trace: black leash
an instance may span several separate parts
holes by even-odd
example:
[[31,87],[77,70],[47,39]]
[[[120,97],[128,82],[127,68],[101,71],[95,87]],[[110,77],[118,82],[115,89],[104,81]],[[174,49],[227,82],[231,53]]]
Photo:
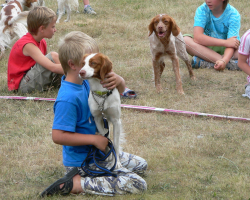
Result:
[[[109,127],[107,119],[104,117],[103,116],[104,128],[107,129],[108,129],[108,131],[105,135],[106,138],[107,136],[108,142],[108,149],[109,149],[107,153],[105,153],[93,146],[92,147],[85,159],[82,163],[81,166],[82,170],[86,173],[85,174],[83,177],[89,176],[93,177],[104,176],[112,176],[117,177],[117,174],[114,172],[112,171],[115,169],[117,162],[117,157],[112,141],[108,138],[109,134]],[[115,160],[114,165],[109,168],[111,169],[108,169],[104,167],[101,166],[100,162],[104,162],[112,153]],[[92,168],[92,170],[90,165],[92,161],[94,161],[93,163],[97,169],[93,169],[93,165]]]

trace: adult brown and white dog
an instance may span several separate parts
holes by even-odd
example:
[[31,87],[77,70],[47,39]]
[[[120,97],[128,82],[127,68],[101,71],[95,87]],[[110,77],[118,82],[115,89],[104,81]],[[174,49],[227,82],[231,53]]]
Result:
[[78,0],[57,0],[58,2],[58,17],[56,23],[59,23],[62,16],[65,10],[67,13],[67,19],[64,21],[66,22],[70,21],[71,15],[71,11],[73,7],[75,9],[78,14],[79,10],[78,12],[79,3]]
[[16,40],[20,38],[28,32],[27,28],[27,19],[28,11],[24,11],[25,9],[29,9],[33,8],[33,3],[37,1],[38,0],[8,0],[1,10],[0,17],[1,17],[0,24],[0,48],[1,52],[0,55],[0,59],[1,59],[5,51],[5,47],[10,47]]
[[100,83],[101,80],[104,80],[105,75],[110,72],[111,72],[112,68],[112,63],[108,57],[103,54],[99,53],[93,54],[86,54],[83,58],[83,66],[79,73],[80,77],[84,79],[88,79],[90,86],[90,92],[88,100],[89,107],[91,112],[93,116],[98,130],[100,134],[104,136],[106,134],[107,130],[104,129],[103,114],[113,125],[113,142],[117,157],[117,163],[116,168],[122,167],[119,160],[119,153],[121,149],[120,142],[124,142],[124,136],[122,132],[122,127],[120,116],[121,116],[120,99],[120,94],[116,88],[110,91],[103,87]]
[[149,37],[150,47],[152,58],[154,73],[155,86],[158,93],[162,91],[160,80],[162,74],[165,67],[164,59],[166,56],[170,58],[172,62],[173,68],[175,75],[177,92],[184,95],[180,73],[179,61],[178,56],[184,61],[188,68],[189,74],[192,79],[195,79],[186,49],[186,46],[179,28],[173,18],[166,14],[159,14],[152,19],[149,25]]

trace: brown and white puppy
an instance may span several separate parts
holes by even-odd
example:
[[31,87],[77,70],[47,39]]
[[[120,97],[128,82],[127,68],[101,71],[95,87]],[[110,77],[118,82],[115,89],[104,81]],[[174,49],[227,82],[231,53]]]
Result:
[[165,67],[164,59],[166,56],[170,58],[172,62],[173,68],[175,75],[177,92],[184,95],[180,73],[179,61],[178,56],[184,61],[188,68],[189,74],[192,79],[195,79],[186,49],[186,46],[179,28],[173,18],[166,14],[159,14],[152,19],[149,25],[149,37],[150,47],[152,58],[154,73],[155,86],[158,93],[162,91],[162,88],[160,83],[160,79],[162,74]]
[[1,51],[0,56],[0,60],[3,55],[5,51],[5,47],[10,47],[13,42],[20,38],[28,32],[27,28],[27,19],[28,11],[23,11],[28,9],[28,10],[33,8],[33,3],[37,1],[38,0],[8,0],[1,10],[0,17],[1,18],[0,23],[0,49]]
[[113,124],[113,142],[114,146],[117,156],[117,163],[116,168],[120,168],[121,166],[119,159],[119,153],[121,149],[120,142],[123,139],[121,123],[120,94],[116,88],[111,91],[109,91],[100,84],[100,81],[104,79],[107,73],[111,72],[112,68],[112,63],[108,57],[103,54],[99,53],[92,54],[88,54],[83,57],[83,66],[78,75],[83,79],[88,79],[90,86],[90,92],[88,100],[89,107],[91,112],[93,116],[98,130],[100,134],[104,136],[106,134],[107,130],[104,129],[103,117],[102,112],[106,118]]

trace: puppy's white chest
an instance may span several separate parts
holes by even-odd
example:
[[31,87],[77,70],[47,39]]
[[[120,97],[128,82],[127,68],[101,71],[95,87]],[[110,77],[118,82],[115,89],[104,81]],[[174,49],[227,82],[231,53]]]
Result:
[[115,87],[111,93],[107,92],[109,93],[102,94],[94,91],[92,92],[91,90],[88,101],[89,102],[89,106],[92,113],[92,114],[98,112],[103,112],[105,115],[106,110],[113,107],[120,107],[120,98],[118,90]]

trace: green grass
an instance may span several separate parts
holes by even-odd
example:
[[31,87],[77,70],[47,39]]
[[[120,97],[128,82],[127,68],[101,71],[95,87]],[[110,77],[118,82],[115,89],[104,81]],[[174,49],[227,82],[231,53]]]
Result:
[[[95,16],[72,12],[71,22],[65,23],[66,15],[62,17],[60,24],[56,25],[57,31],[54,37],[47,41],[49,51],[58,51],[58,40],[67,33],[74,30],[82,31],[94,38],[97,42],[101,52],[109,56],[113,63],[114,71],[125,79],[127,86],[137,92],[138,98],[134,100],[122,100],[123,104],[147,106],[233,116],[249,118],[249,99],[242,97],[246,80],[246,73],[229,71],[219,72],[209,69],[194,70],[197,81],[190,80],[185,64],[180,60],[182,78],[185,95],[181,96],[177,94],[175,87],[175,79],[170,60],[166,62],[166,68],[161,78],[163,90],[162,94],[157,94],[153,82],[153,73],[148,38],[148,25],[155,14],[166,13],[173,17],[181,29],[182,33],[191,33],[195,9],[205,1],[201,0],[152,0],[115,0],[109,1],[94,0],[89,2],[98,14]],[[165,199],[250,199],[249,191],[250,161],[249,157],[250,147],[249,122],[212,119],[208,117],[192,117],[152,112],[146,112],[122,108],[122,115],[123,128],[126,135],[127,142],[124,146],[125,151],[138,155],[146,159],[148,163],[148,169],[145,178],[149,188],[145,194],[117,196],[113,199],[152,199],[156,200]],[[54,144],[51,138],[51,131],[53,119],[53,102],[44,102],[9,100],[0,99],[0,199],[37,199],[40,192],[64,174],[61,153],[61,146]],[[241,36],[249,27],[249,0],[236,0],[229,2],[238,9],[242,16]],[[7,89],[7,63],[10,50],[8,48],[0,64],[0,95],[17,95]],[[110,199],[110,197],[77,195],[65,197],[56,196],[48,199]],[[35,92],[26,96],[56,98],[58,90],[52,90],[44,93]],[[56,11],[57,7],[57,0],[46,0],[46,5]],[[83,2],[79,1],[80,6],[79,10],[83,11]]]

